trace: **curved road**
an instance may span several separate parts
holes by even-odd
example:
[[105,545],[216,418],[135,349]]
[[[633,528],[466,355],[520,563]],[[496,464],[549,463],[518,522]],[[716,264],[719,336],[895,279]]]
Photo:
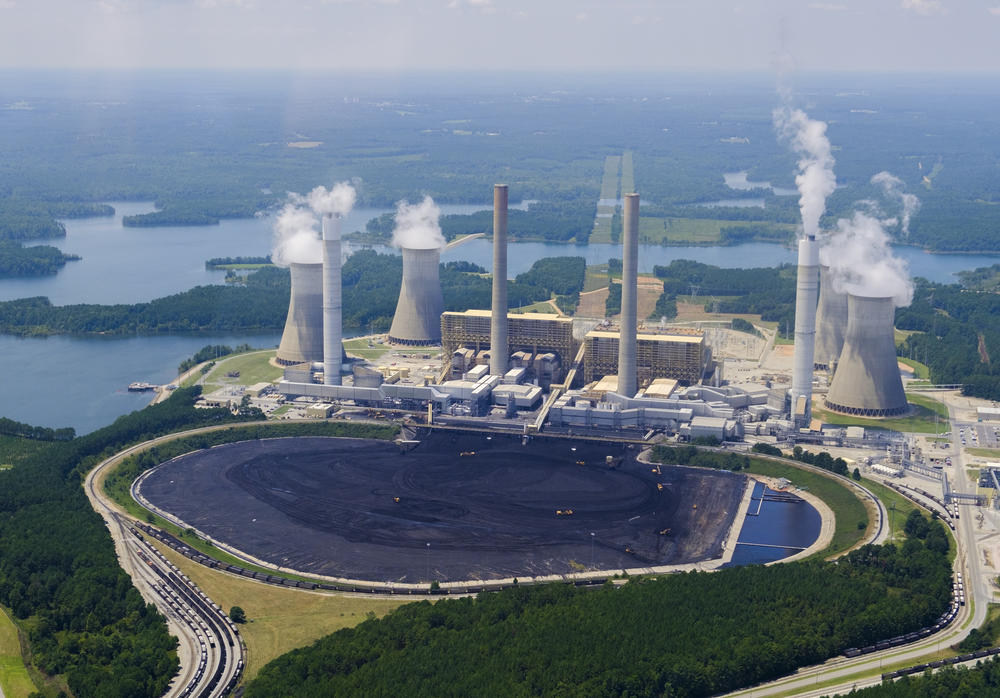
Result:
[[[167,696],[197,696],[206,698],[225,695],[242,670],[246,652],[235,628],[209,599],[148,543],[135,533],[130,524],[133,518],[103,494],[102,485],[106,470],[131,455],[161,443],[178,438],[178,434],[171,434],[130,447],[101,462],[86,475],[84,488],[93,508],[104,518],[116,547],[120,565],[132,577],[133,583],[148,602],[153,603],[166,618],[170,632],[179,639],[178,654],[180,669],[168,689]],[[219,425],[184,432],[188,434],[202,433],[228,428],[233,425]]]

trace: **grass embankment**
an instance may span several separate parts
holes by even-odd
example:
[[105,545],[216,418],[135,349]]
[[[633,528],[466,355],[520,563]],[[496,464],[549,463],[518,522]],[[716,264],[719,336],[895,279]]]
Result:
[[267,662],[293,649],[304,646],[319,638],[346,627],[351,627],[365,620],[371,613],[378,618],[411,599],[407,597],[391,598],[321,593],[287,589],[252,581],[206,568],[183,557],[162,544],[158,544],[161,552],[226,612],[233,606],[240,606],[245,610],[249,622],[238,626],[249,650],[244,681],[252,679]]
[[376,360],[391,350],[387,345],[374,344],[370,346],[368,338],[354,338],[343,342],[345,350],[348,354],[370,360]]
[[[900,357],[897,361],[913,369],[915,378],[922,380],[929,380],[929,368],[924,364],[914,360]],[[900,332],[898,329],[896,332]]]
[[0,608],[0,688],[6,698],[26,698],[37,690],[23,662],[17,627],[3,608]]
[[516,312],[523,313],[544,313],[553,314],[555,311],[549,301],[539,301],[526,306],[523,306],[517,309]]
[[860,426],[871,429],[892,430],[903,432],[911,432],[936,434],[945,432],[949,429],[947,407],[942,403],[930,397],[907,392],[906,397],[912,408],[911,414],[899,417],[880,419],[858,417],[839,414],[823,409],[819,402],[814,402],[813,413],[815,417],[830,425],[847,426]]
[[1000,449],[978,448],[969,448],[965,451],[972,456],[987,458],[995,458],[1000,460]]
[[906,536],[903,530],[907,516],[914,510],[920,508],[910,500],[891,489],[869,478],[862,478],[862,484],[871,491],[882,501],[889,513],[891,529],[891,539],[895,541],[903,540]]
[[[797,487],[805,489],[822,499],[833,511],[835,518],[834,534],[829,547],[817,553],[815,557],[829,558],[843,553],[858,543],[874,523],[865,504],[843,483],[831,476],[824,475],[788,464],[752,457],[749,472],[775,478],[786,478]],[[859,523],[864,525],[859,528]]]
[[[210,393],[226,385],[237,385],[246,386],[264,382],[274,382],[282,377],[282,369],[272,365],[268,362],[276,355],[276,350],[269,350],[237,355],[220,359],[205,377],[204,386],[204,393]],[[228,377],[227,373],[239,372],[239,377]]]

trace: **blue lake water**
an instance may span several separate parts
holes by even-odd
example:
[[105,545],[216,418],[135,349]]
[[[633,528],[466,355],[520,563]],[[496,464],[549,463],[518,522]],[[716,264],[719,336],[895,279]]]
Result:
[[740,532],[732,560],[727,566],[736,566],[752,564],[762,564],[794,555],[815,542],[819,535],[822,521],[819,512],[803,499],[769,489],[759,482],[755,484],[751,502]]

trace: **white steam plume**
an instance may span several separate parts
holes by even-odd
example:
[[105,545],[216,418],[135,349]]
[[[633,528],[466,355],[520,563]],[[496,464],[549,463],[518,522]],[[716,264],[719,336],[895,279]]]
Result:
[[912,215],[920,208],[920,201],[917,196],[903,191],[904,185],[903,181],[886,170],[878,173],[871,178],[871,183],[880,186],[887,196],[897,200],[902,205],[901,217],[901,231],[905,238],[909,233],[909,226]]
[[835,161],[831,153],[831,146],[826,134],[827,123],[809,118],[802,110],[782,106],[773,111],[773,120],[780,138],[788,141],[794,151],[799,155],[796,185],[800,194],[799,203],[805,235],[817,235],[819,231],[819,221],[825,210],[827,197],[837,188],[833,167]]
[[392,244],[397,247],[411,249],[432,249],[444,247],[445,241],[439,224],[440,210],[430,196],[425,196],[421,203],[415,204],[409,204],[406,200],[398,202],[395,217],[395,228],[393,232]]
[[315,187],[305,198],[312,210],[319,214],[338,214],[342,216],[348,214],[354,206],[356,199],[356,189],[347,181],[335,183],[329,190],[322,186]]
[[830,267],[833,274],[833,287],[839,292],[871,297],[892,297],[897,307],[906,307],[912,302],[913,286],[906,262],[894,256],[882,221],[857,210],[851,219],[843,218],[838,221],[836,230],[829,234],[820,253],[821,263]]
[[309,210],[298,206],[294,203],[295,197],[290,195],[292,200],[283,207],[274,224],[274,242],[271,255],[273,263],[278,266],[286,267],[292,263],[320,263],[322,259],[322,248],[317,229],[317,220],[314,214]]

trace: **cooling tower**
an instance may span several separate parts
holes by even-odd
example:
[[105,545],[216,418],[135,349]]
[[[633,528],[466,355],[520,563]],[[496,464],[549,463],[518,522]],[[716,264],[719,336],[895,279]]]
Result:
[[848,294],[848,318],[843,348],[838,361],[837,369],[825,400],[826,407],[837,412],[860,416],[879,417],[903,414],[908,410],[897,361],[894,338],[894,303],[892,297],[867,297]]
[[323,297],[323,349],[324,383],[328,385],[341,385],[342,341],[342,293],[341,270],[341,217],[337,214],[324,214],[322,219],[323,271],[322,275]]
[[638,244],[639,194],[629,192],[624,199],[623,238],[623,256],[619,351],[618,360],[618,381],[617,392],[627,397],[634,397],[638,389],[636,357],[637,311],[637,266]]
[[503,184],[495,184],[494,189],[493,247],[493,266],[490,347],[490,374],[502,376],[507,372],[509,352],[507,310],[507,229],[508,207],[508,186]]
[[831,369],[835,366],[843,347],[848,317],[847,294],[838,292],[833,287],[833,274],[828,266],[822,265],[820,269],[820,281],[819,302],[816,320],[816,334],[814,360],[814,368]]
[[794,338],[794,350],[792,383],[790,393],[792,419],[798,423],[807,425],[811,418],[811,405],[818,282],[818,246],[814,235],[809,235],[799,240]]
[[323,331],[323,264],[292,263],[290,267],[291,279],[291,295],[286,322],[276,357],[279,364],[287,365],[322,361],[324,356]]
[[402,248],[403,268],[402,284],[394,317],[389,333],[389,342],[407,345],[430,345],[441,344],[441,315],[445,311],[439,275],[440,248],[418,249]]

